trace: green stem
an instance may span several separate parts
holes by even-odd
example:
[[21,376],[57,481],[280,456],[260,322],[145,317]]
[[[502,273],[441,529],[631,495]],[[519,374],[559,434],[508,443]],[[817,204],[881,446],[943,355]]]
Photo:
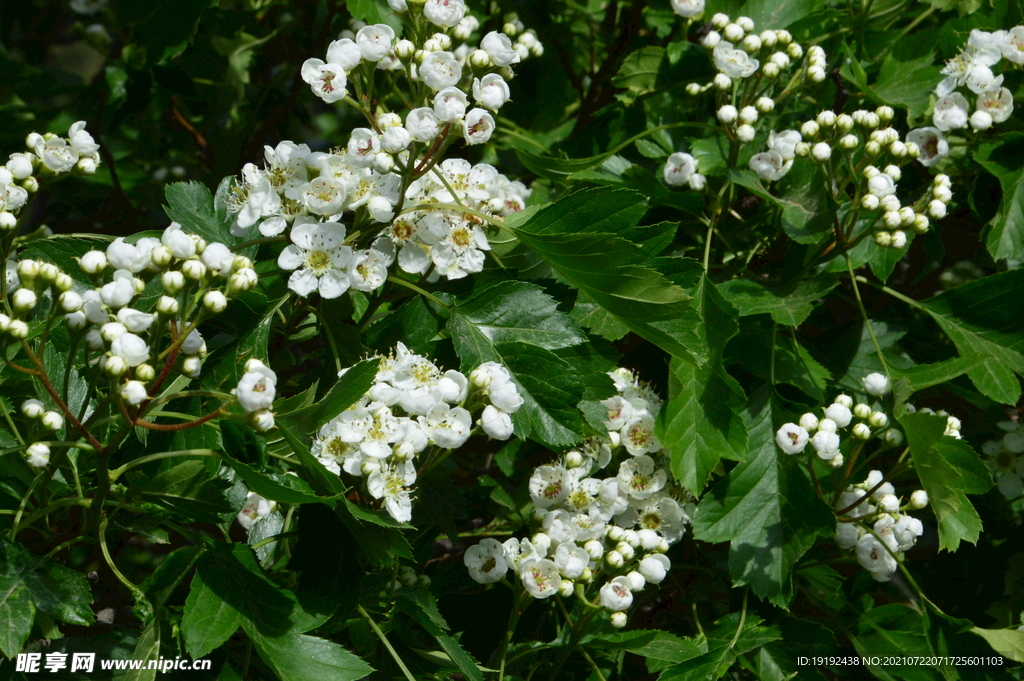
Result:
[[749,588],[745,588],[744,590],[742,607],[740,620],[736,631],[728,646],[729,650],[733,649],[742,633],[744,626],[747,613],[747,606],[748,602]]
[[877,339],[861,297],[857,283],[858,279],[854,272],[852,261],[848,252],[844,254],[847,264],[847,268],[857,303],[863,319],[884,371],[887,376],[891,377],[890,371],[880,344]]
[[517,626],[519,618],[521,614],[520,610],[521,604],[524,598],[529,598],[525,591],[516,595],[513,601],[513,605],[509,620],[505,637],[503,641],[499,658],[500,662],[499,664],[498,681],[503,681],[506,665],[506,657],[513,638],[514,632]]
[[299,532],[286,532],[278,534],[260,540],[254,544],[249,546],[254,550],[275,542],[281,539],[299,536]]
[[450,311],[451,307],[440,299],[413,283],[398,277],[389,277],[388,281],[411,290],[425,297],[439,305],[446,310]]
[[599,681],[606,681],[606,678],[600,669],[583,646],[577,648],[584,658],[589,664],[597,676]]
[[358,612],[362,615],[378,638],[379,638],[408,681],[417,681],[400,657],[385,635],[362,605],[357,605]]

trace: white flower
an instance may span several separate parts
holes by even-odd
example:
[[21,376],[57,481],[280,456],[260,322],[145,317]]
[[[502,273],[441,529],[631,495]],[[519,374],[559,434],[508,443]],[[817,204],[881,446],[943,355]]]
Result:
[[722,41],[713,49],[713,58],[717,69],[730,78],[745,78],[750,76],[759,68],[759,61],[750,57],[746,52],[740,49],[736,49],[732,43],[727,41]]
[[505,559],[505,551],[503,545],[493,538],[485,538],[479,543],[467,549],[464,555],[464,563],[468,570],[471,578],[478,583],[485,584],[500,581],[506,573],[509,567]]
[[347,72],[358,66],[362,58],[362,52],[359,46],[352,40],[348,38],[344,38],[330,43],[327,52],[327,63],[341,66],[343,70]]
[[651,415],[647,413],[636,414],[620,429],[621,443],[632,456],[637,456],[651,452],[658,452],[661,448],[660,441],[654,436],[654,421]]
[[387,277],[387,263],[383,255],[375,249],[353,253],[349,265],[349,282],[353,289],[364,291],[373,291],[382,286]]
[[553,465],[546,465],[536,468],[529,482],[529,491],[534,504],[541,508],[547,508],[560,503],[566,499],[571,490],[569,483],[569,472],[561,466]]
[[479,421],[481,427],[488,436],[498,440],[506,440],[513,434],[513,425],[509,415],[492,405],[488,405],[484,409]]
[[876,372],[868,375],[862,379],[862,383],[866,392],[871,395],[876,396],[880,396],[886,394],[890,389],[888,378],[882,374]]
[[483,109],[478,108],[474,108],[467,114],[463,123],[464,127],[464,136],[467,143],[471,145],[486,143],[490,138],[495,128],[495,122],[492,116]]
[[554,556],[554,561],[561,575],[568,579],[576,579],[580,577],[588,566],[590,557],[585,549],[571,542],[566,542],[559,545]]
[[561,581],[557,565],[551,560],[534,558],[523,561],[518,568],[524,588],[535,598],[542,599],[548,598],[558,592]]
[[86,121],[76,121],[69,129],[68,139],[71,146],[78,155],[88,157],[95,156],[100,148],[93,138],[85,129],[86,125]]
[[362,58],[368,61],[375,62],[380,60],[390,52],[395,35],[394,30],[386,24],[376,24],[362,27],[356,34],[355,41],[360,51]]
[[319,59],[310,58],[303,63],[300,72],[302,79],[311,86],[313,93],[327,103],[337,102],[345,97],[347,93],[346,89],[347,79],[344,68],[338,64],[326,63]]
[[500,74],[486,74],[482,79],[474,78],[473,89],[473,96],[476,101],[489,109],[496,111],[502,107],[510,98],[510,91],[507,84]]
[[606,583],[600,590],[600,603],[602,607],[614,612],[620,612],[626,610],[632,605],[633,599],[631,588],[631,584],[628,578],[624,576],[619,576]]
[[154,315],[142,312],[131,308],[124,307],[117,312],[117,319],[122,324],[131,332],[138,333],[145,331],[150,327],[155,319]]
[[140,239],[134,244],[127,243],[123,237],[118,237],[107,247],[106,254],[107,261],[117,269],[127,270],[133,273],[137,273],[147,268],[151,263],[150,258],[151,250],[161,242],[149,237]]
[[124,359],[130,367],[136,367],[149,359],[149,349],[145,341],[140,337],[132,333],[124,333],[113,340],[111,344],[111,351],[113,355],[118,356]]
[[297,218],[291,233],[292,243],[282,251],[278,259],[278,266],[285,270],[294,270],[288,281],[288,285],[291,290],[304,297],[317,290],[325,298],[336,298],[349,289],[349,279],[345,271],[352,257],[352,249],[344,245],[346,233],[343,225],[335,222],[315,222],[309,219],[302,222]]
[[440,51],[428,53],[424,58],[418,69],[419,79],[431,88],[437,90],[456,85],[462,77],[462,66],[451,52]]
[[439,132],[438,118],[431,108],[421,107],[412,110],[407,114],[405,125],[413,140],[424,142],[429,142],[434,140],[438,136]]
[[209,243],[200,257],[203,264],[213,273],[220,276],[227,277],[230,273],[234,262],[235,256],[225,244],[218,242]]
[[304,205],[313,213],[319,215],[336,215],[342,211],[346,195],[346,190],[343,182],[332,177],[319,176],[299,188],[300,197]]
[[619,483],[629,496],[634,499],[646,499],[662,489],[668,480],[665,470],[656,467],[655,461],[647,455],[640,455],[623,462],[620,466],[617,478]]
[[416,470],[411,460],[393,465],[384,465],[369,475],[367,479],[367,490],[376,499],[384,499],[386,510],[397,522],[409,522],[411,518],[411,499],[408,487],[416,481]]
[[462,0],[427,0],[422,10],[425,18],[432,23],[438,26],[449,28],[456,26],[464,17],[466,10],[465,2]]
[[866,534],[858,540],[856,547],[856,557],[861,566],[868,570],[872,577],[877,581],[888,581],[892,573],[896,571],[897,567],[896,561],[882,544],[870,534]]
[[174,257],[182,259],[188,258],[195,254],[196,250],[196,246],[191,236],[183,231],[180,224],[172,221],[169,226],[165,229],[161,237],[162,244],[168,248]]
[[367,168],[373,164],[375,155],[380,151],[380,137],[373,131],[367,128],[356,128],[351,133],[347,147],[348,159],[351,164],[361,168]]
[[1003,81],[1003,76],[995,76],[991,69],[988,65],[978,64],[971,69],[966,79],[965,83],[970,90],[976,94],[987,92],[1000,87]]
[[750,169],[755,171],[761,180],[776,181],[782,179],[787,173],[792,165],[792,161],[786,161],[778,151],[770,150],[770,151],[758,153],[751,157],[749,164]]
[[893,528],[893,536],[898,544],[899,550],[906,551],[913,547],[917,538],[923,534],[923,525],[920,520],[908,515],[902,515],[896,522]]
[[[99,298],[102,303],[112,308],[119,308],[128,305],[135,296],[135,278],[128,270],[118,270],[114,272],[112,281],[102,286],[99,291]],[[87,305],[91,302],[91,297],[84,299]],[[86,315],[91,317],[91,311],[87,308]],[[93,323],[100,323],[106,320],[98,320]]]
[[1016,26],[1005,33],[1005,35],[999,45],[1002,56],[1014,64],[1024,64],[1024,26]]
[[884,173],[880,173],[869,178],[867,182],[867,189],[870,194],[880,199],[889,196],[894,195],[896,190],[896,185],[892,177]]
[[[937,127],[925,127],[910,131],[906,136],[907,142],[917,144],[920,153],[917,159],[922,165],[929,167],[937,163],[949,153],[949,144],[942,132]],[[979,97],[979,109],[983,98]]]
[[243,375],[238,384],[235,394],[240,405],[247,412],[253,412],[271,407],[276,394],[276,374],[266,366],[257,366]]
[[424,427],[429,437],[437,446],[447,449],[455,449],[462,446],[469,437],[472,426],[472,418],[468,411],[460,407],[450,407],[442,402],[438,402],[423,416],[419,417],[420,422]]
[[958,92],[954,92],[938,99],[934,106],[933,125],[941,131],[947,131],[967,127],[969,114],[969,105],[965,97]]
[[803,452],[810,437],[808,431],[799,425],[791,423],[786,423],[777,431],[776,438],[776,444],[787,454],[795,454]]
[[671,0],[671,5],[676,14],[686,18],[693,18],[697,17],[703,13],[705,8],[705,0]]
[[666,184],[673,186],[683,186],[689,184],[692,175],[696,169],[696,162],[693,156],[687,153],[681,152],[677,152],[670,155],[664,168],[663,174]]
[[858,529],[854,523],[845,523],[841,522],[837,524],[837,532],[834,537],[837,543],[842,549],[847,550],[851,549],[856,546],[860,536]]
[[607,408],[608,419],[604,424],[609,431],[621,429],[632,416],[633,412],[633,408],[630,402],[620,395],[617,395],[600,403]]
[[520,61],[519,55],[513,47],[510,39],[505,34],[493,31],[484,36],[480,44],[480,48],[486,52],[494,64],[499,67],[511,65]]
[[786,162],[794,159],[796,146],[802,141],[802,136],[799,131],[790,129],[777,133],[774,131],[769,132],[768,146],[770,150],[778,152]]
[[840,443],[840,438],[836,433],[819,430],[811,439],[811,443],[820,458],[824,460],[831,460],[838,454]]
[[56,173],[69,172],[79,160],[79,155],[72,146],[68,145],[65,139],[55,136],[47,140],[39,136],[33,148],[35,154],[46,168]]
[[843,404],[837,402],[829,406],[825,411],[825,417],[833,421],[839,429],[847,427],[852,419],[852,413],[849,407]]
[[239,524],[247,531],[251,530],[256,521],[260,519],[268,516],[273,512],[276,502],[267,500],[254,492],[249,492],[245,503],[237,517]]
[[986,112],[991,118],[994,123],[998,123],[1005,122],[1013,112],[1014,104],[1012,93],[1006,88],[1001,87],[981,94],[977,99],[976,104],[977,111],[982,112]]

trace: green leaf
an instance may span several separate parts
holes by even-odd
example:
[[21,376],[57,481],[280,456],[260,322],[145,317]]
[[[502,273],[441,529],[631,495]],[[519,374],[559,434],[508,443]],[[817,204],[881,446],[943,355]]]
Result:
[[826,3],[822,0],[749,0],[742,6],[743,14],[750,17],[754,22],[758,31],[769,29],[777,30],[787,28],[801,19],[823,8]]
[[868,91],[881,103],[907,108],[909,121],[913,121],[923,115],[928,108],[930,95],[941,79],[940,68],[934,65],[934,53],[929,49],[923,54],[921,47],[933,44],[922,38],[918,40],[898,41],[882,63],[878,78]]
[[131,25],[133,42],[144,47],[147,65],[152,66],[165,59],[176,56],[182,52],[195,34],[202,13],[209,5],[208,0],[156,0],[152,2],[139,3],[132,0],[117,0],[113,3],[119,23]]
[[806,473],[794,458],[783,455],[775,443],[776,426],[766,392],[756,395],[745,415],[751,448],[745,459],[713,487],[700,503],[693,521],[695,539],[713,542],[730,541],[729,566],[735,585],[749,584],[757,595],[781,606],[792,596],[791,573],[796,562],[810,547],[818,535],[829,536],[835,529],[834,513],[818,496]]
[[981,393],[992,399],[1005,404],[1015,404],[1021,396],[1021,386],[1014,373],[1024,376],[1024,325],[1020,324],[1024,316],[1024,296],[1007,293],[1024,290],[1024,269],[1017,269],[970,282],[941,293],[919,304],[934,319],[953,342],[962,356],[980,355],[985,360],[967,371],[968,376]]
[[242,456],[248,442],[255,446],[255,436],[251,430],[243,428],[234,422],[225,420],[220,423],[224,445],[224,460],[242,479],[250,490],[267,499],[289,504],[324,503],[332,506],[338,496],[324,497],[317,496],[306,481],[294,475],[287,475],[273,469],[265,469],[261,471],[238,460],[235,456]]
[[665,57],[665,49],[658,46],[646,46],[635,51],[626,56],[618,72],[611,80],[613,86],[625,89],[629,92],[618,95],[619,100],[627,104],[632,103],[636,97],[654,91],[660,66]]
[[638,246],[616,235],[634,227],[646,210],[646,203],[641,195],[627,190],[594,189],[571,194],[537,211],[523,221],[515,223],[511,228],[517,237],[566,281],[583,292],[632,331],[685,361],[698,364],[706,360],[706,353],[696,333],[699,320],[687,304],[689,297],[681,287],[672,284],[664,274],[650,267],[648,260]]
[[30,593],[19,575],[0,575],[0,650],[7,658],[12,658],[22,650],[32,626],[35,610]]
[[61,235],[55,235],[48,238],[31,241],[19,254],[19,258],[29,258],[55,264],[79,285],[73,288],[78,291],[93,289],[94,285],[87,275],[80,267],[76,259],[91,250],[105,250],[112,239],[99,235],[77,235],[73,237]]
[[309,406],[278,416],[276,420],[286,422],[296,433],[307,434],[313,432],[357,402],[372,386],[380,365],[380,359],[372,358],[359,363],[348,369],[322,398]]
[[937,518],[940,550],[957,551],[962,540],[975,544],[982,528],[981,518],[964,493],[980,494],[992,487],[991,477],[986,466],[967,444],[943,435],[946,425],[946,418],[923,413],[905,414],[898,419],[905,432],[912,459],[922,485],[929,496],[929,504]]
[[566,314],[556,311],[556,302],[535,285],[523,282],[503,282],[483,289],[453,308],[449,322],[449,329],[457,353],[462,360],[465,373],[487,361],[499,362],[510,371],[524,401],[522,407],[511,416],[517,433],[522,438],[531,437],[552,447],[570,445],[583,439],[585,435],[577,406],[584,399],[584,385],[580,375],[571,370],[570,364],[551,350],[578,345],[586,340],[586,336]]
[[387,24],[399,34],[401,33],[402,21],[388,5],[385,0],[347,0],[345,5],[353,19],[366,22],[368,24]]
[[976,356],[957,357],[929,364],[918,365],[904,368],[891,368],[892,378],[901,379],[906,379],[909,390],[907,396],[913,393],[951,380],[967,372],[984,361],[984,357]]
[[145,626],[135,646],[131,659],[141,661],[143,665],[138,669],[131,669],[124,676],[125,681],[154,681],[157,674],[157,668],[149,668],[149,661],[158,659],[160,652],[160,622],[159,618],[152,618]]
[[313,490],[320,496],[333,497],[344,494],[348,489],[338,476],[330,471],[317,459],[313,456],[305,442],[288,427],[285,422],[278,421],[277,427],[292,451],[298,458]]
[[[393,565],[395,558],[404,558],[411,561],[415,560],[411,547],[400,529],[386,525],[380,517],[370,521],[370,526],[366,525],[360,518],[366,518],[367,511],[347,501],[343,504],[339,504],[336,508],[337,515],[353,537],[363,557],[376,567],[389,566]],[[403,524],[403,528],[410,527]]]
[[38,562],[33,568],[22,573],[22,577],[37,608],[48,615],[63,622],[85,626],[93,624],[95,620],[91,605],[93,599],[88,581],[83,574],[44,559],[36,558]]
[[643,629],[607,634],[585,641],[585,645],[601,649],[624,650],[651,660],[668,664],[677,664],[701,655],[705,652],[699,644],[692,639],[685,639],[665,631]]
[[203,551],[203,546],[186,546],[174,550],[162,560],[155,570],[140,586],[149,604],[154,608],[158,608],[165,604],[184,578],[190,572]]
[[701,330],[704,343],[710,354],[710,359],[698,368],[674,358],[671,365],[669,399],[663,410],[663,445],[669,452],[672,472],[678,482],[693,494],[699,496],[721,458],[742,459],[747,447],[746,429],[741,414],[746,401],[742,388],[726,371],[721,360],[726,343],[738,330],[733,309],[720,294],[710,280],[705,277],[693,292],[695,306],[704,321]]
[[997,653],[1017,662],[1024,662],[1024,631],[1013,629],[996,630],[974,627],[970,630],[985,639]]
[[756,195],[781,209],[781,223],[786,234],[795,241],[802,244],[817,244],[831,234],[835,212],[834,202],[829,198],[823,174],[814,164],[805,159],[798,159],[792,169],[779,184],[774,195],[765,187],[752,170],[732,170],[731,179]]
[[1002,189],[1002,197],[999,210],[990,222],[986,242],[987,249],[994,259],[1020,259],[1024,254],[1024,169],[1019,160],[1024,152],[1024,135],[1017,133],[1010,133],[1000,136],[1000,141],[981,145],[973,157],[986,170],[998,178]]
[[279,678],[285,681],[356,681],[372,673],[374,669],[340,645],[321,638],[300,634],[288,634],[276,637],[270,637],[250,627],[246,627],[260,656]]
[[192,460],[181,463],[157,475],[137,493],[143,498],[159,504],[184,516],[211,522],[219,522],[219,514],[235,511],[228,502],[223,491],[228,485],[222,479],[211,479],[203,461]]
[[226,602],[204,584],[198,570],[192,580],[191,589],[185,603],[181,626],[187,649],[193,659],[203,658],[227,641],[241,626],[244,617],[236,609]]
[[221,218],[215,209],[213,196],[208,188],[200,182],[191,181],[167,184],[165,188],[165,198],[167,202],[165,212],[170,220],[177,222],[187,231],[194,233],[209,242],[220,242],[230,246],[243,242],[242,238],[233,236],[230,232],[230,221]]
[[449,659],[471,681],[485,681],[478,662],[455,640],[443,632],[450,628],[438,609],[435,597],[427,591],[420,589],[415,590],[403,590],[398,593],[400,609],[408,614],[433,636]]
[[749,280],[735,279],[718,285],[719,291],[738,311],[741,316],[768,313],[777,324],[797,327],[803,323],[813,310],[816,303],[827,295],[838,283],[838,279],[828,275],[823,275],[777,287],[770,288]]

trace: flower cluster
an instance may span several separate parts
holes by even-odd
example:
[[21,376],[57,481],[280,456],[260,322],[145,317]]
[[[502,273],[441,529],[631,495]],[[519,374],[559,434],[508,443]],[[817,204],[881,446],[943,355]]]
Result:
[[497,363],[487,362],[475,369],[468,378],[458,370],[443,371],[427,358],[413,353],[399,342],[393,355],[381,358],[374,384],[356,403],[320,428],[313,444],[312,453],[329,470],[339,475],[343,472],[356,477],[366,477],[367,490],[374,499],[382,500],[388,512],[399,522],[411,521],[411,486],[417,478],[416,457],[431,447],[433,453],[458,449],[466,442],[474,430],[472,410],[483,408],[476,424],[487,436],[503,440],[512,436],[513,426],[510,416],[522,406],[523,400],[508,371]]
[[1016,499],[1024,495],[1024,455],[1024,429],[1019,422],[1004,421],[997,424],[1000,429],[1005,433],[1000,439],[985,442],[982,446],[982,451],[988,458],[988,463],[994,475],[998,489],[1007,499]]
[[75,170],[88,174],[94,174],[100,163],[99,146],[85,129],[85,121],[79,121],[71,125],[67,139],[51,133],[30,133],[26,139],[27,151],[11,153],[4,167],[0,167],[0,230],[11,230],[16,226],[18,213],[28,200],[28,195],[38,190],[40,177],[65,173]]
[[916,541],[923,533],[923,525],[919,519],[903,513],[908,510],[924,509],[928,503],[928,494],[923,490],[915,490],[905,504],[896,495],[892,484],[885,481],[882,472],[872,469],[864,482],[850,486],[837,498],[837,510],[842,512],[835,539],[842,550],[854,550],[858,563],[867,570],[874,580],[881,582],[887,581],[896,570],[902,553],[913,547]]
[[[810,412],[803,414],[797,424],[787,422],[776,432],[776,443],[783,452],[790,455],[803,453],[807,445],[811,445],[817,456],[835,468],[842,467],[845,458],[840,450],[842,441],[840,434],[847,430],[854,439],[865,441],[876,436],[883,437],[888,444],[899,445],[903,439],[902,433],[894,427],[889,427],[889,418],[884,412],[875,410],[867,403],[855,403],[849,395],[839,394],[831,404],[824,408],[822,417]],[[889,391],[889,381],[883,374],[871,373],[862,380],[865,392],[872,396],[880,397]]]
[[[594,602],[612,613],[612,625],[623,626],[635,592],[642,590],[647,583],[659,584],[671,566],[665,554],[670,545],[681,539],[694,508],[681,491],[671,490],[666,458],[658,455],[662,447],[652,431],[662,403],[659,397],[628,370],[621,369],[611,373],[619,394],[605,401],[608,436],[588,439],[582,448],[567,452],[561,461],[536,468],[528,484],[540,530],[529,539],[511,539],[502,544],[488,538],[469,548],[463,558],[471,577],[480,584],[498,581],[511,569],[518,575],[527,593],[540,600],[558,593],[567,596],[577,591],[583,596],[589,584],[600,584]],[[600,477],[600,471],[611,467],[611,475]],[[624,453],[616,467],[612,463]]]
[[[791,90],[799,86],[799,81],[805,78],[813,83],[820,83],[826,79],[826,58],[824,50],[814,45],[805,52],[801,45],[793,41],[791,34],[785,30],[767,30],[757,34],[752,18],[740,16],[733,21],[728,15],[719,13],[713,16],[710,23],[713,28],[700,37],[700,42],[709,52],[718,72],[709,84],[689,83],[687,93],[694,95],[713,89],[720,93],[717,116],[729,138],[744,143],[752,141],[756,134],[756,126],[761,117],[771,113],[775,107],[775,100],[770,96],[777,78],[785,71],[798,64],[800,69],[796,79],[785,88]],[[753,78],[758,87],[733,88],[734,82]]]

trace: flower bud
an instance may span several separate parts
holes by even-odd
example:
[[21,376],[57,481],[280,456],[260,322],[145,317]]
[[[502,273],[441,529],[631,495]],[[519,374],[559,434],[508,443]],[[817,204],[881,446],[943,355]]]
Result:
[[981,110],[976,110],[970,117],[969,121],[971,126],[974,130],[981,131],[989,129],[993,124],[993,118],[987,111]]
[[819,134],[820,128],[818,124],[814,121],[810,120],[805,122],[801,125],[801,134],[804,138],[811,139],[815,137]]
[[762,96],[757,99],[754,106],[762,113],[768,113],[772,111],[775,105],[774,100],[769,97]]
[[621,567],[624,563],[624,558],[618,551],[612,550],[605,554],[605,561],[610,567],[615,568]]
[[882,247],[888,247],[891,242],[891,236],[889,232],[881,231],[876,233],[874,238],[877,244]]
[[128,367],[127,361],[123,358],[117,355],[111,355],[106,358],[102,369],[109,375],[116,378],[121,376],[127,371]]
[[868,418],[871,414],[871,409],[869,405],[862,403],[858,403],[853,409],[853,413],[857,418],[864,419]]
[[670,547],[669,541],[663,538],[656,549],[658,553],[667,553]]
[[[731,23],[730,17],[723,13],[717,13],[712,16],[710,23],[716,28],[720,30]],[[29,142],[26,146],[34,147],[33,143]]]
[[181,271],[166,271],[161,276],[161,282],[166,292],[171,295],[178,293],[185,286],[185,278]]
[[425,574],[421,574],[417,576],[417,586],[424,589],[428,589],[431,585],[431,581],[429,577]]
[[203,298],[203,304],[206,310],[214,314],[218,314],[226,309],[228,302],[226,297],[221,291],[213,290],[206,293]]
[[635,570],[628,573],[626,576],[630,583],[630,590],[633,592],[642,591],[646,583],[645,577]]
[[195,281],[201,280],[207,274],[207,269],[204,263],[197,259],[186,260],[182,265],[181,272],[184,276]]
[[390,173],[394,166],[394,160],[392,155],[385,152],[379,152],[374,155],[373,162],[373,169],[380,174],[385,174]]
[[919,234],[923,234],[927,232],[929,228],[929,218],[925,215],[919,213],[915,215],[913,226],[914,231]]
[[610,624],[613,628],[620,629],[626,626],[628,619],[625,612],[615,612],[610,614]]
[[792,59],[797,60],[803,58],[803,48],[799,44],[793,43],[787,47],[787,53]]
[[751,125],[743,124],[737,127],[736,134],[738,140],[743,143],[747,143],[753,140],[756,134],[755,130]]
[[30,285],[39,274],[40,264],[34,260],[28,259],[18,261],[17,268],[17,272],[20,278],[29,285]]
[[833,468],[837,469],[841,467],[844,462],[844,458],[841,452],[837,452],[832,459],[828,460],[828,464]]
[[765,78],[770,79],[768,80],[778,77],[780,70],[779,66],[772,62],[767,62],[762,67],[762,72]]
[[150,259],[153,265],[158,268],[165,268],[173,262],[174,257],[169,247],[162,244],[161,245],[154,247],[150,253]]
[[741,123],[750,124],[757,122],[758,118],[758,112],[756,108],[752,106],[747,106],[739,111],[738,117]]
[[809,432],[816,431],[819,427],[819,420],[813,413],[804,413],[799,420],[798,425]]
[[141,381],[146,382],[153,380],[155,378],[156,374],[155,368],[150,364],[144,363],[135,368],[134,374],[137,379]]
[[754,30],[755,24],[753,20],[749,17],[745,16],[740,16],[734,21],[746,32],[750,32]]
[[702,87],[697,83],[690,83],[685,87],[687,94],[692,96],[699,95],[702,91]]
[[808,79],[815,83],[822,83],[826,78],[826,71],[820,66],[810,66],[807,70]]
[[45,466],[49,463],[50,453],[50,449],[46,444],[37,442],[29,446],[26,451],[27,463],[34,468],[40,468]]
[[879,428],[885,428],[888,424],[888,418],[886,414],[882,412],[873,412],[868,418],[868,422],[872,427]]
[[416,50],[415,45],[410,41],[406,39],[402,39],[395,43],[394,48],[394,52],[396,57],[403,62],[408,62],[415,52]]
[[100,334],[102,339],[108,342],[112,342],[126,333],[127,333],[127,329],[124,324],[117,322],[110,322],[103,325],[100,329]]
[[22,413],[26,418],[35,419],[42,417],[46,410],[44,404],[40,401],[36,399],[28,399],[22,403],[20,408]]
[[938,219],[945,217],[946,213],[946,204],[939,200],[932,200],[928,206],[928,214],[931,218]]
[[924,490],[916,490],[911,495],[909,502],[910,507],[914,509],[923,509],[928,505],[929,499],[928,493]]
[[811,155],[814,160],[818,162],[824,162],[830,159],[832,151],[830,146],[824,142],[819,142],[814,145],[811,150]]
[[631,547],[635,549],[640,545],[640,539],[639,535],[636,531],[631,529],[624,530],[622,541],[626,543]]
[[60,273],[60,271],[54,264],[46,262],[39,262],[39,268],[38,277],[45,282],[53,282]]
[[706,177],[699,173],[693,173],[690,178],[689,184],[691,188],[697,191],[702,191],[706,186]]
[[249,422],[252,428],[258,431],[263,432],[267,431],[273,428],[275,424],[273,413],[268,409],[263,409],[252,413],[249,417]]
[[627,543],[623,541],[617,544],[613,552],[619,554],[623,560],[631,560],[635,553],[634,549]]
[[581,466],[583,462],[582,454],[576,450],[572,450],[565,455],[565,467],[570,470]]
[[894,428],[891,428],[885,432],[885,438],[886,442],[894,446],[899,446],[903,441],[903,436],[902,432]]
[[899,141],[895,141],[890,145],[889,150],[891,154],[895,157],[900,158],[906,156],[907,152],[906,146],[903,142]]
[[872,194],[867,194],[862,197],[861,202],[861,206],[866,210],[877,210],[880,204],[879,198]]
[[715,48],[721,41],[721,34],[717,31],[711,30],[699,41],[702,46],[710,50]]
[[762,32],[759,36],[764,47],[773,48],[777,43],[777,36],[775,31],[767,30]]
[[0,211],[0,229],[9,230],[13,229],[17,224],[17,219],[15,215],[8,211]]
[[35,307],[38,299],[36,293],[30,289],[22,288],[14,292],[11,301],[11,305],[15,312],[21,313],[29,311]]
[[11,320],[7,329],[7,333],[16,340],[23,340],[27,338],[29,333],[29,327],[23,320]]
[[859,439],[863,439],[865,440],[871,438],[871,430],[866,424],[862,423],[858,423],[853,427],[852,432],[853,436]]
[[583,547],[593,561],[598,561],[604,554],[604,546],[599,540],[590,540],[585,543]]
[[735,23],[730,23],[722,31],[723,37],[728,41],[734,43],[738,42],[744,38],[744,32],[742,27]]
[[564,598],[568,598],[572,596],[574,592],[574,586],[573,582],[565,579],[560,581],[559,590],[559,594]]
[[834,400],[834,404],[839,404],[847,408],[852,408],[854,403],[852,398],[845,394],[839,394]]
[[893,229],[901,225],[902,223],[902,219],[898,211],[890,211],[885,212],[882,217],[884,223],[888,228]]
[[81,296],[77,293],[73,291],[65,291],[59,296],[58,301],[62,309],[66,312],[70,313],[80,310],[83,304]]
[[727,104],[720,108],[717,113],[718,120],[722,123],[728,125],[736,121],[738,114],[736,107]]
[[891,194],[880,198],[880,205],[883,210],[891,212],[897,212],[900,210],[901,206],[899,199],[893,194]]
[[157,313],[165,315],[175,315],[179,310],[179,302],[174,298],[165,295],[159,298],[155,308]]
[[62,415],[56,411],[48,411],[43,414],[41,422],[44,428],[51,431],[59,431],[64,425],[64,420]]
[[481,49],[477,49],[470,54],[469,61],[472,66],[477,69],[486,69],[492,65],[492,61],[490,55],[485,51]]
[[618,542],[622,539],[624,530],[620,526],[614,525],[609,525],[605,533],[609,540]]
[[760,39],[757,35],[747,35],[742,42],[742,47],[746,52],[751,53],[759,51],[762,47],[762,43]]
[[732,81],[730,77],[722,73],[717,73],[713,80],[713,83],[716,88],[721,91],[726,91],[732,87]]
[[360,471],[364,476],[368,476],[381,469],[381,464],[379,459],[368,458],[361,464]]

